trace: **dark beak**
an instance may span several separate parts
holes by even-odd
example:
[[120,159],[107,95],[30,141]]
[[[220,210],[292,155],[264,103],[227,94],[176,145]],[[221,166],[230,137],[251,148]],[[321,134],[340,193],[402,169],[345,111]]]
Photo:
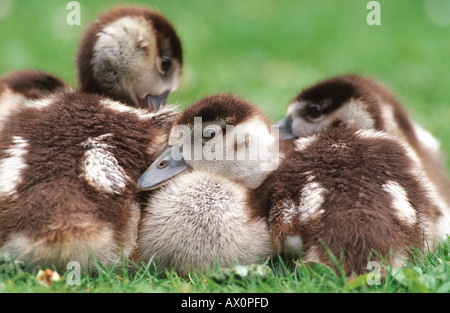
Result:
[[280,130],[280,136],[279,140],[284,141],[290,139],[295,138],[295,137],[292,132],[292,118],[289,116],[288,116],[283,119],[274,124],[274,125],[278,125]]
[[157,110],[160,106],[168,103],[168,96],[170,92],[171,91],[167,91],[157,96],[148,95],[144,98],[143,99],[139,99],[140,108],[147,109],[151,111],[153,110]]
[[172,153],[172,149],[177,149],[173,151],[179,151],[179,147],[174,145],[175,146],[170,146],[165,150],[162,153],[149,167],[140,177],[138,180],[138,186],[141,191],[152,190],[156,189],[160,187],[165,184],[168,180],[180,174],[189,168],[180,154],[180,160],[176,160],[174,157],[175,153]]

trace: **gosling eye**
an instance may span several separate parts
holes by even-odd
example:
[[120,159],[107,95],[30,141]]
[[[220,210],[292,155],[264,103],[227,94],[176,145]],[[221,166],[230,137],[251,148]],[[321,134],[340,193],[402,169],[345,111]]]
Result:
[[215,130],[211,128],[207,129],[205,129],[203,133],[203,139],[205,140],[209,140],[215,137],[216,135],[216,130]]
[[162,58],[161,59],[161,70],[165,72],[167,72],[169,69],[171,65],[171,60],[168,58],[164,57]]
[[160,162],[157,166],[159,169],[162,169],[166,167],[168,163],[166,160],[164,160]]
[[323,113],[323,110],[321,106],[319,105],[313,105],[308,108],[307,107],[306,113],[307,117],[311,119],[316,119],[320,117]]

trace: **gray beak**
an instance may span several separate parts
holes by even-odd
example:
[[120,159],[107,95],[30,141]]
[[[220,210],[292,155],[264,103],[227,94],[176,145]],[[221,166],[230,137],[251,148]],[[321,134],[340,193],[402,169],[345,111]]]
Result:
[[280,140],[283,141],[290,139],[295,138],[295,137],[292,132],[292,118],[289,116],[288,116],[283,119],[274,124],[274,125],[278,125],[280,130]]
[[169,146],[149,167],[141,176],[138,180],[138,185],[139,189],[143,191],[156,189],[160,187],[168,180],[183,172],[189,168],[180,154],[180,160],[176,160],[173,156],[172,149],[177,149],[178,152],[178,146]]
[[144,98],[143,99],[139,99],[140,108],[145,108],[149,110],[157,110],[160,106],[168,103],[168,96],[170,92],[171,91],[167,91],[157,96],[148,95]]

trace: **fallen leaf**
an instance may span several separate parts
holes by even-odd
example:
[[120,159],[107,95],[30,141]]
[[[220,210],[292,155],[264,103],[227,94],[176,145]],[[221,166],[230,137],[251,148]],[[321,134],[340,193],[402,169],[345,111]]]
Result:
[[36,276],[36,278],[40,284],[44,285],[45,286],[50,286],[52,282],[56,282],[60,281],[61,277],[60,276],[57,272],[50,269],[45,269],[47,270],[40,270]]

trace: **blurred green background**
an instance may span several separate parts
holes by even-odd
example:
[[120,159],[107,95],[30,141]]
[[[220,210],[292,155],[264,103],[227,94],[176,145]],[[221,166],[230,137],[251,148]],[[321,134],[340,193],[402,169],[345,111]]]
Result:
[[369,12],[366,0],[318,0],[314,1],[292,0],[175,0],[120,1],[79,0],[81,7],[81,26],[71,26],[66,23],[68,1],[56,0],[0,0],[0,75],[16,69],[33,68],[51,72],[75,86],[76,78],[74,63],[78,42],[83,31],[98,13],[120,4],[144,4],[161,12],[174,24],[182,41],[185,55],[185,67],[180,88],[169,97],[170,102],[185,106],[206,95],[221,92],[233,92],[257,104],[275,121],[284,116],[287,104],[301,89],[319,80],[333,75],[350,72],[363,74],[380,80],[393,90],[414,118],[441,140],[446,155],[450,157],[450,0],[379,0],[381,8],[381,26],[369,26],[365,20]]

